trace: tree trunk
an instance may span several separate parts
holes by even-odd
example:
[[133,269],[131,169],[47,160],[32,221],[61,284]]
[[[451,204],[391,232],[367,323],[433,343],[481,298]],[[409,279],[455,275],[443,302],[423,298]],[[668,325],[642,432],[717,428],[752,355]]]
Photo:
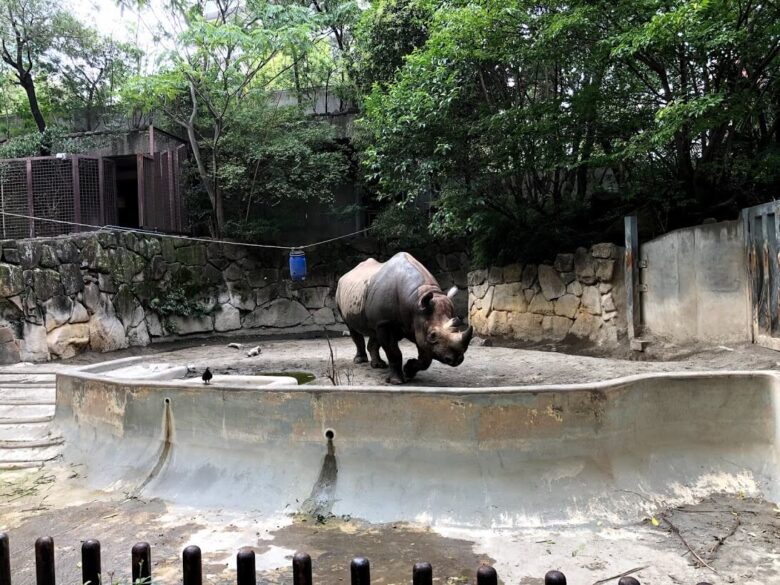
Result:
[[43,133],[46,128],[46,124],[40,109],[32,77],[28,72],[21,80],[21,85],[25,90],[30,106],[32,115],[40,133]]

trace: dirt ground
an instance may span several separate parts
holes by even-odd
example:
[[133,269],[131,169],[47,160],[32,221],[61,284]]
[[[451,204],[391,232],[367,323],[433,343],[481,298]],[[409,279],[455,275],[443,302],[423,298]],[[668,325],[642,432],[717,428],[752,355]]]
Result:
[[[419,373],[414,380],[414,386],[478,387],[589,382],[651,372],[724,370],[759,370],[780,369],[780,353],[751,344],[693,348],[683,354],[666,351],[661,357],[674,359],[648,359],[647,355],[635,354],[633,359],[620,359],[567,354],[554,351],[555,346],[546,346],[545,350],[487,346],[477,342],[468,349],[463,363],[455,368],[434,362],[429,370]],[[153,355],[162,362],[190,365],[196,373],[208,366],[215,373],[250,374],[289,372],[310,372],[316,376],[314,384],[331,384],[328,374],[331,370],[330,351],[327,339],[270,340],[262,338],[243,337],[186,341],[136,348],[105,354],[86,353],[62,362],[51,362],[48,367],[52,369],[138,355]],[[386,370],[373,370],[366,364],[357,365],[352,362],[355,352],[353,342],[347,337],[331,338],[336,369],[343,385],[385,384]],[[416,350],[411,343],[403,342],[401,346],[405,360],[416,356]],[[262,352],[254,357],[247,357],[246,352],[257,346]],[[239,343],[239,348],[227,347],[231,343]]]
[[[143,499],[115,492],[84,489],[78,470],[55,463],[38,471],[0,473],[0,530],[10,533],[14,585],[34,584],[34,539],[49,534],[55,542],[59,583],[78,583],[80,542],[91,537],[102,542],[104,583],[128,583],[131,547],[137,541],[148,541],[152,546],[154,580],[163,584],[181,582],[180,557],[182,548],[195,543],[203,549],[204,582],[216,584],[235,582],[235,554],[241,546],[251,546],[256,551],[259,583],[292,584],[291,557],[297,549],[312,554],[315,582],[335,584],[349,582],[349,560],[362,554],[371,560],[372,582],[382,585],[408,584],[414,562],[431,561],[436,585],[463,585],[474,582],[475,571],[483,561],[496,567],[502,584],[542,585],[546,570],[564,570],[570,583],[594,584],[616,583],[620,575],[629,572],[643,584],[711,584],[780,585],[780,511],[774,503],[731,495],[714,496],[693,506],[667,510],[661,503],[653,515],[628,526],[586,525],[500,530],[424,526],[412,523],[370,524],[354,518],[319,518],[285,515],[265,517],[251,511],[238,512],[225,509],[191,509],[155,499]],[[564,354],[548,350],[496,347],[474,344],[460,368],[435,364],[414,382],[421,385],[473,387],[595,381],[646,372],[709,370],[780,369],[780,354],[751,345],[701,348],[666,360],[615,359]],[[304,371],[317,375],[315,382],[329,384],[330,350],[326,339],[278,340],[247,338],[220,338],[157,345],[107,354],[85,354],[64,362],[12,367],[19,370],[50,371],[133,355],[149,355],[160,361],[190,365],[196,373],[209,365],[216,373],[270,373]],[[386,372],[352,364],[354,348],[349,338],[331,339],[337,372],[347,384],[382,384]],[[247,358],[246,352],[259,345],[260,355]],[[410,344],[403,345],[405,358],[413,357]],[[241,348],[227,347],[237,341]]]
[[235,582],[235,553],[243,546],[255,550],[259,584],[292,584],[291,558],[296,551],[307,551],[312,557],[315,583],[349,583],[349,561],[358,555],[370,559],[372,583],[390,585],[409,583],[414,562],[428,561],[433,565],[436,585],[463,585],[474,582],[475,571],[483,562],[495,566],[502,584],[541,585],[547,570],[563,570],[570,583],[595,584],[616,582],[620,575],[629,572],[644,584],[719,584],[768,585],[780,582],[780,509],[767,502],[736,496],[714,496],[694,506],[656,511],[654,515],[630,526],[581,526],[501,530],[435,527],[407,523],[371,524],[347,517],[262,516],[256,513],[224,510],[194,510],[157,500],[83,489],[74,483],[79,471],[55,466],[45,470],[0,476],[0,528],[10,534],[13,582],[17,585],[34,585],[34,540],[42,534],[54,537],[58,582],[72,584],[80,581],[80,544],[89,537],[101,540],[104,583],[119,584],[129,583],[131,546],[142,540],[152,545],[152,574],[155,583],[181,583],[180,555],[184,547],[194,543],[202,548],[204,583],[221,584]]

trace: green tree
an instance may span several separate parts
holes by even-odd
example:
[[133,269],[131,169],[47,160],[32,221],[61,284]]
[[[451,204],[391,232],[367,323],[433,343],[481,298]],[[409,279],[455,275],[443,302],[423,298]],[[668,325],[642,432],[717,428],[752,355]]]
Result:
[[[363,118],[364,167],[380,198],[402,206],[416,200],[432,199],[431,233],[448,237],[468,235],[486,261],[503,253],[543,255],[556,248],[603,236],[613,222],[630,209],[647,209],[660,229],[668,229],[708,214],[732,213],[735,205],[764,197],[777,188],[779,23],[777,5],[725,0],[560,1],[534,2],[526,0],[465,0],[438,4],[425,22],[425,42],[401,51],[400,66],[395,52],[375,51],[371,35],[364,49],[359,26],[356,44],[361,71],[373,72]],[[360,22],[373,22],[395,1],[378,2]]]
[[2,61],[12,70],[16,82],[25,91],[31,112],[39,131],[43,133],[46,128],[46,122],[41,111],[36,92],[35,76],[39,71],[46,54],[51,47],[54,37],[55,23],[61,14],[52,3],[45,0],[0,0],[0,45]]
[[208,195],[213,212],[213,234],[222,234],[225,226],[224,197],[221,183],[222,141],[230,130],[243,101],[260,95],[293,66],[292,56],[304,54],[311,45],[315,32],[310,11],[302,6],[280,4],[265,0],[219,0],[210,3],[205,0],[171,1],[167,4],[170,17],[175,24],[171,29],[182,31],[174,38],[175,48],[167,53],[168,64],[155,75],[139,78],[131,90],[136,102],[140,100],[147,109],[159,109],[186,132],[202,185]]
[[72,17],[62,17],[59,21],[48,66],[52,81],[63,95],[63,110],[71,110],[77,108],[84,111],[86,131],[93,130],[96,122],[95,117],[96,110],[110,105],[122,86],[136,70],[141,53],[136,47],[101,36],[96,30],[84,25]]

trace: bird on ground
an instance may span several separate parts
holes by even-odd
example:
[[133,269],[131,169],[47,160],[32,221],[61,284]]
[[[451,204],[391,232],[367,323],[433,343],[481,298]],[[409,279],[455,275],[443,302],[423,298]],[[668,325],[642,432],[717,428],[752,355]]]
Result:
[[207,367],[202,375],[202,379],[204,383],[208,385],[213,376],[209,368]]

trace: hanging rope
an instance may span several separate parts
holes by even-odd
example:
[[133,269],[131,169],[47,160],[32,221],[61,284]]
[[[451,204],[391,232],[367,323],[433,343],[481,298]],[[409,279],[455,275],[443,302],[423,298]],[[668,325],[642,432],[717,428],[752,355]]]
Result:
[[122,226],[89,224],[70,221],[45,218],[3,211],[0,211],[3,217],[13,217],[36,221],[86,228],[99,231],[115,231],[175,239],[195,242],[216,243],[255,248],[286,250],[290,251],[308,249],[328,243],[362,234],[373,229],[374,225],[366,228],[347,234],[317,242],[298,246],[285,246],[232,241],[162,233],[140,228],[131,228]]

